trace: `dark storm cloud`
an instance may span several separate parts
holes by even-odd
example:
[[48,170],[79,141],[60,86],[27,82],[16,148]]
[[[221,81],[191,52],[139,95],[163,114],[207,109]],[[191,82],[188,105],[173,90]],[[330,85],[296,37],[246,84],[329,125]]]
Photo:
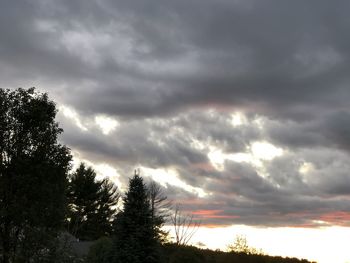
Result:
[[[182,181],[190,186],[198,187],[209,194],[204,197],[172,185],[168,185],[167,192],[171,198],[180,200],[188,211],[197,211],[196,215],[206,217],[207,224],[222,224],[241,223],[257,225],[312,225],[313,220],[324,218],[337,225],[335,213],[346,213],[350,211],[347,199],[350,187],[349,167],[350,135],[349,78],[350,59],[350,22],[348,1],[277,1],[229,0],[127,1],[97,0],[87,1],[51,0],[21,1],[3,1],[0,5],[0,86],[13,88],[35,86],[48,93],[59,104],[74,108],[87,131],[78,127],[75,119],[59,115],[60,124],[66,130],[60,139],[82,158],[97,163],[108,163],[129,175],[135,166],[176,170]],[[265,140],[283,148],[284,154],[272,160],[260,160],[261,168],[252,162],[239,163],[226,160],[218,170],[207,155],[217,148],[225,154],[251,154],[251,143]],[[100,113],[117,119],[120,125],[106,137],[93,121]],[[233,126],[231,111],[240,110],[246,118],[242,124]],[[127,175],[120,179],[125,184]]]
[[[346,11],[350,6],[345,0],[331,4],[327,1],[292,1],[233,1],[179,1],[175,3],[153,0],[146,3],[135,1],[124,2],[120,1],[51,1],[3,3],[1,30],[2,36],[1,51],[2,65],[12,72],[26,73],[21,77],[35,78],[43,74],[51,80],[75,86],[82,80],[88,80],[95,84],[92,89],[83,84],[71,90],[70,96],[62,95],[64,101],[69,102],[84,111],[101,112],[117,115],[156,115],[186,106],[213,103],[269,114],[275,117],[286,116],[293,118],[311,117],[326,105],[336,102],[339,107],[347,104],[343,94],[348,95],[349,38],[346,33],[350,24]],[[309,111],[299,112],[300,107],[305,107]],[[77,82],[68,82],[71,77]]]
[[[306,122],[286,121],[274,121],[265,119],[266,133],[270,140],[280,145],[283,145],[289,148],[309,148],[326,147],[337,148],[348,151],[350,150],[350,112],[342,110],[338,111],[334,110],[331,114],[323,113],[322,111],[313,119]],[[335,104],[333,108],[337,108]]]

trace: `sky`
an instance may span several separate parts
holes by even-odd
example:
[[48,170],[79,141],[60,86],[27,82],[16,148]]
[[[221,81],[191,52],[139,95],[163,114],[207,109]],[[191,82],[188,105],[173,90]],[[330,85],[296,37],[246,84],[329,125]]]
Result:
[[168,198],[181,205],[183,211],[191,213],[203,224],[196,238],[208,246],[224,248],[223,240],[230,242],[236,233],[247,235],[248,241],[272,254],[305,257],[322,262],[346,262],[350,257],[342,245],[350,242],[350,73],[350,28],[350,1],[302,0],[140,0],[35,0],[2,0],[0,4],[0,88],[35,87],[55,101],[59,110],[57,119],[64,132],[59,140],[71,148],[75,163],[84,161],[93,166],[101,177],[108,176],[123,190],[136,167],[147,180],[152,178],[163,186]]

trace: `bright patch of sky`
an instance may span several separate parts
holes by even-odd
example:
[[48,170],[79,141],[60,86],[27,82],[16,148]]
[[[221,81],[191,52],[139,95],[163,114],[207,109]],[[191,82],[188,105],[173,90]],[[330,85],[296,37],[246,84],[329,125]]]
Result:
[[283,150],[282,149],[275,146],[270,143],[266,142],[254,142],[250,147],[253,158],[261,160],[269,160],[269,161],[283,154]]
[[179,187],[189,192],[190,192],[194,193],[198,195],[198,197],[204,197],[208,195],[209,194],[202,189],[201,188],[192,186],[186,183],[179,178],[178,174],[175,170],[171,169],[154,169],[146,167],[141,167],[141,174],[150,177],[155,181],[167,188],[167,184]]
[[247,119],[246,118],[243,114],[239,112],[236,112],[231,115],[231,118],[232,116],[231,122],[234,127],[239,126],[240,126],[247,123]]
[[208,157],[212,164],[217,170],[222,171],[224,170],[224,166],[225,160],[231,160],[237,162],[245,162],[250,163],[257,167],[263,166],[262,161],[270,161],[279,156],[283,155],[283,149],[277,147],[270,143],[266,142],[254,142],[247,148],[247,152],[239,153],[225,153],[220,149],[214,147],[210,147],[210,152],[208,153]]
[[95,117],[95,122],[99,127],[102,131],[103,134],[106,135],[110,134],[110,132],[114,131],[119,124],[116,120],[110,117],[108,117],[103,115],[99,115]]
[[[204,227],[200,227],[190,242],[195,245],[200,242],[205,244],[207,248],[214,249],[227,250],[227,245],[233,243],[235,236],[242,235],[246,237],[249,246],[263,250],[263,252],[269,255],[302,258],[315,261],[319,263],[341,263],[350,262],[350,250],[347,248],[350,241],[350,228],[346,227],[305,228],[275,227],[277,228],[261,228],[242,225],[234,225],[236,226],[210,228]],[[167,228],[172,232],[172,227]]]
[[72,151],[73,159],[72,166],[73,164],[73,171],[77,169],[82,162],[91,167],[95,170],[97,176],[96,177],[97,180],[101,180],[105,178],[109,178],[119,189],[123,191],[125,187],[121,182],[119,178],[120,178],[120,173],[112,166],[106,163],[94,163],[88,160],[84,159],[81,158],[80,153],[76,151]]
[[115,168],[105,163],[99,163],[101,164],[94,165],[94,167],[97,173],[97,179],[109,178],[111,180],[118,186],[119,186],[120,188],[121,184],[119,180],[120,175]]
[[78,114],[73,108],[63,105],[62,104],[59,108],[60,111],[62,111],[63,115],[67,118],[71,120],[72,120],[73,123],[82,130],[85,131],[89,130],[88,129],[82,122]]
[[301,173],[301,177],[304,183],[308,183],[310,175],[311,174],[315,171],[315,168],[313,164],[309,162],[305,162],[300,166],[299,171],[300,175]]
[[310,173],[311,172],[315,169],[313,164],[309,162],[305,162],[300,166],[299,171],[300,173],[305,175],[306,174]]
[[120,126],[119,122],[115,119],[106,115],[97,115],[93,118],[89,118],[89,117],[82,118],[74,108],[64,105],[59,106],[60,113],[61,111],[64,116],[64,117],[72,121],[72,123],[76,125],[79,128],[84,131],[88,131],[91,128],[97,127],[104,135],[108,135],[112,132],[115,131],[118,126]]

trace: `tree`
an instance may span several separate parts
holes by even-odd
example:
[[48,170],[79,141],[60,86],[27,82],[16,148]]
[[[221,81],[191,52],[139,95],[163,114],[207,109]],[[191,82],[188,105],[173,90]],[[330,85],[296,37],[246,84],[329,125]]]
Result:
[[94,218],[95,224],[99,226],[100,232],[99,230],[98,238],[105,236],[110,236],[113,232],[113,222],[115,218],[117,211],[117,206],[119,202],[120,198],[120,194],[115,184],[111,182],[108,178],[104,178],[101,182],[101,187],[99,193],[98,208],[97,212]]
[[123,210],[117,216],[115,226],[114,251],[114,262],[119,263],[154,263],[159,262],[159,251],[158,253],[159,241],[152,223],[152,217],[151,208],[147,193],[147,189],[142,178],[136,174],[129,182],[129,188],[123,200]]
[[157,235],[159,240],[162,242],[166,241],[168,237],[168,232],[163,230],[162,228],[170,216],[171,202],[167,198],[163,191],[162,187],[152,180],[147,187],[148,191],[148,197],[150,202],[151,210],[151,216],[152,224]]
[[103,237],[96,241],[90,248],[87,257],[86,262],[89,263],[110,263],[112,259],[111,258],[111,252],[113,243],[111,238],[105,237]]
[[63,131],[55,121],[57,110],[54,102],[49,100],[47,94],[37,93],[34,88],[29,89],[18,89],[13,91],[0,89],[0,240],[1,262],[5,263],[22,261],[29,262],[41,262],[41,258],[47,257],[52,252],[49,248],[63,225],[66,205],[65,198],[65,192],[67,180],[66,176],[70,167],[71,156],[68,148],[57,141],[58,135]]
[[229,252],[232,252],[250,254],[262,255],[264,254],[262,250],[249,246],[248,243],[247,238],[243,235],[237,235],[234,240],[233,244],[228,245],[227,248]]
[[73,235],[81,240],[95,240],[101,237],[110,235],[112,231],[113,219],[116,212],[116,206],[119,200],[119,194],[115,185],[106,178],[102,180],[96,180],[96,172],[90,167],[88,167],[82,162],[70,179],[68,189],[69,208],[67,217],[67,230]]
[[176,205],[173,215],[171,216],[171,220],[174,227],[175,237],[175,243],[178,245],[187,245],[200,226],[200,222],[198,222],[194,221],[193,216],[194,215],[184,214],[182,213],[179,205]]

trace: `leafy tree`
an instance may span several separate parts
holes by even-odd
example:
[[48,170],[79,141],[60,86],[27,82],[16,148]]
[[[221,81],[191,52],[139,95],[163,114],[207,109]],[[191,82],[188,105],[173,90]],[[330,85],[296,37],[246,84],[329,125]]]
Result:
[[0,89],[0,240],[1,262],[5,263],[14,262],[43,262],[44,258],[50,262],[56,262],[48,256],[54,252],[50,247],[63,225],[65,212],[65,192],[67,180],[66,176],[70,166],[71,155],[68,148],[58,143],[57,139],[62,130],[55,121],[56,111],[55,103],[49,100],[48,95],[36,92],[34,88],[29,89],[18,89],[13,91]]
[[116,212],[116,206],[119,200],[119,194],[115,185],[107,179],[100,180],[96,180],[96,172],[91,167],[87,167],[82,162],[73,175],[71,176],[68,189],[69,207],[67,222],[67,228],[70,233],[81,240],[95,240],[101,237],[110,235],[113,229],[112,221]]
[[156,231],[154,231],[152,220],[152,216],[150,204],[147,193],[147,189],[141,177],[136,174],[129,182],[129,188],[123,200],[124,207],[122,212],[117,215],[115,227],[114,250],[114,258],[113,262],[120,263],[154,263],[159,262],[159,242]]
[[233,244],[228,245],[227,248],[229,252],[243,253],[248,254],[262,255],[264,254],[262,250],[252,247],[249,245],[248,244],[247,238],[243,235],[237,235],[234,240]]

